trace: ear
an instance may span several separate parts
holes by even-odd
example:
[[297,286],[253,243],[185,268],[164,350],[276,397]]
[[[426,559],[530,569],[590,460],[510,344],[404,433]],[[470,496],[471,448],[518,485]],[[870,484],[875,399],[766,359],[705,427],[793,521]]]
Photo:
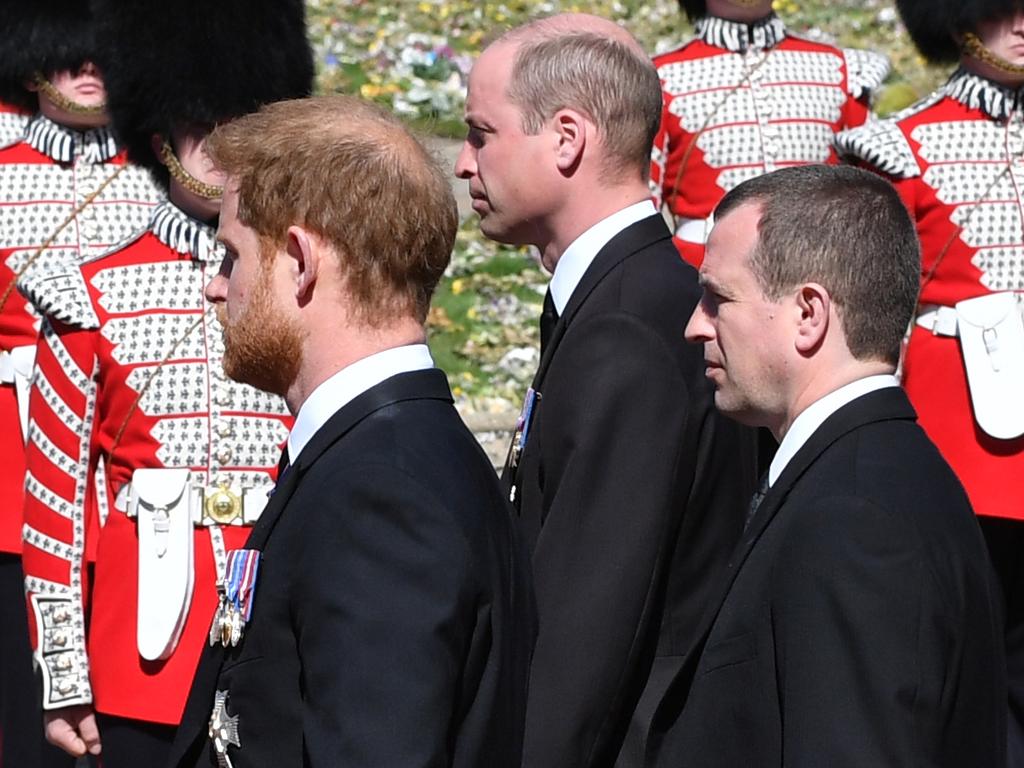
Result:
[[561,109],[553,116],[554,126],[558,140],[556,159],[559,170],[564,174],[571,173],[581,160],[585,149],[588,136],[588,123],[582,114],[573,109]]
[[286,244],[286,252],[293,261],[292,271],[295,281],[295,295],[299,305],[304,305],[312,298],[314,287],[318,277],[321,264],[321,255],[319,247],[319,240],[301,226],[293,225],[287,229]]
[[801,286],[796,292],[795,301],[796,308],[799,314],[797,322],[796,348],[803,356],[811,355],[821,346],[828,334],[831,317],[831,300],[827,289],[816,283],[808,283]]

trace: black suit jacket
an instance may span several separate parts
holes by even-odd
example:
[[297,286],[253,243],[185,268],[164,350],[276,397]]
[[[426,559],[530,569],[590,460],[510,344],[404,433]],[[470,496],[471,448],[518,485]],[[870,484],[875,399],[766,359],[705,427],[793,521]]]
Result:
[[651,746],[652,763],[677,768],[912,766],[994,768],[1005,764],[1006,716],[1005,672],[996,597],[983,540],[961,484],[916,423],[916,416],[901,388],[887,388],[859,397],[830,416],[791,460],[765,497],[735,553],[719,596],[705,620],[702,651],[683,670],[657,716]]
[[527,768],[570,768],[613,765],[630,728],[630,743],[642,744],[649,714],[693,639],[712,575],[722,566],[739,535],[748,501],[755,485],[755,444],[752,432],[718,416],[713,407],[713,391],[705,376],[701,349],[684,343],[684,328],[701,295],[694,269],[680,260],[661,215],[653,215],[621,231],[600,251],[575,289],[543,352],[533,386],[540,394],[519,465],[505,467],[506,488],[514,483],[519,525],[531,550],[539,625],[530,677],[524,757]]
[[216,765],[206,734],[215,691],[228,691],[227,713],[239,718],[240,748],[228,747],[234,768],[308,766],[459,766],[518,766],[529,647],[528,582],[517,558],[508,508],[489,462],[455,412],[443,372],[434,370],[397,374],[344,406],[317,432],[282,479],[247,544],[263,552],[251,620],[238,647],[226,651],[219,645],[204,652],[172,752],[171,766]]

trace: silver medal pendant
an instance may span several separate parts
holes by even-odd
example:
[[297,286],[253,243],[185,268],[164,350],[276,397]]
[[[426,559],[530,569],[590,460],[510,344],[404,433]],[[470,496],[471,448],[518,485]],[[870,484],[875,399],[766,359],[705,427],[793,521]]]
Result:
[[231,760],[227,753],[228,746],[241,747],[238,729],[239,725],[238,715],[228,715],[227,706],[228,691],[216,691],[214,705],[208,728],[208,735],[212,743],[219,768],[233,768]]

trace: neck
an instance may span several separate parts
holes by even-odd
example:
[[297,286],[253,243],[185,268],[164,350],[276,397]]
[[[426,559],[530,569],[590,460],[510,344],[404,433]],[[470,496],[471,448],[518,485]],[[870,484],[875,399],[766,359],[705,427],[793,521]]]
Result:
[[[295,415],[314,390],[338,372],[358,361],[380,352],[402,346],[426,343],[424,326],[412,318],[404,318],[396,323],[380,329],[346,327],[342,329],[327,329],[309,333],[303,346],[301,363],[295,380],[285,394],[285,400],[291,413]],[[325,343],[324,339],[332,339],[331,343]]]
[[634,204],[650,198],[650,191],[645,182],[639,180],[602,189],[592,186],[588,188],[599,190],[592,194],[585,191],[588,187],[581,184],[579,193],[570,195],[566,198],[567,204],[560,212],[552,230],[552,237],[545,242],[534,243],[540,250],[542,263],[547,270],[553,273],[561,256],[578,237],[603,219]]
[[873,375],[892,374],[895,369],[893,365],[882,361],[861,361],[850,358],[845,363],[833,367],[822,366],[805,381],[800,384],[791,398],[790,406],[775,425],[768,425],[776,439],[781,442],[798,416],[814,403],[844,386],[853,382]]

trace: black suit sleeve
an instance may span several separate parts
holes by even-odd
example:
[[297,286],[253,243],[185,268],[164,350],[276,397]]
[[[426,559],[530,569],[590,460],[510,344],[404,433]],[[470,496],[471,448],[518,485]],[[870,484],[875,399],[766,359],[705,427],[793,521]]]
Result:
[[543,501],[548,512],[534,550],[533,561],[539,625],[530,678],[524,766],[577,766],[611,763],[622,739],[621,731],[638,699],[645,676],[643,647],[653,636],[658,572],[666,556],[678,501],[678,468],[686,418],[687,390],[678,364],[679,350],[670,348],[648,325],[628,313],[604,313],[575,324],[561,341],[542,396],[559,404],[557,413],[547,412],[540,433],[545,488],[557,490]]
[[367,464],[346,467],[343,480],[328,478],[317,488],[303,485],[304,497],[323,500],[318,508],[306,502],[300,512],[308,517],[309,534],[292,600],[301,671],[305,765],[313,768],[343,764],[355,768],[442,766],[450,764],[449,742],[460,674],[478,614],[486,616],[487,606],[476,606],[467,542],[442,501],[423,485],[389,465]]
[[962,630],[952,616],[964,614],[945,605],[957,595],[940,586],[916,537],[901,528],[913,523],[862,498],[834,497],[818,500],[812,509],[803,509],[777,559],[772,574],[772,621],[778,669],[780,714],[784,724],[783,765],[792,768],[920,765],[941,757],[921,754],[922,745],[943,743],[933,732],[943,725],[919,714],[939,711],[944,686],[955,684],[949,673],[956,669],[954,639]]

